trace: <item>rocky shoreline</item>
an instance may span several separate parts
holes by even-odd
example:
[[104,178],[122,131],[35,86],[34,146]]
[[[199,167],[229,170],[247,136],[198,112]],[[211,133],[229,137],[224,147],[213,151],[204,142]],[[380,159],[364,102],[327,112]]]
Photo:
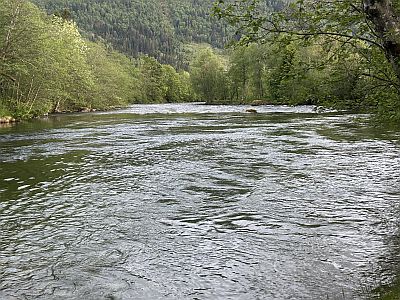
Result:
[[15,117],[8,116],[4,116],[6,117],[0,117],[0,124],[6,124],[15,123],[19,121],[20,120],[13,118]]

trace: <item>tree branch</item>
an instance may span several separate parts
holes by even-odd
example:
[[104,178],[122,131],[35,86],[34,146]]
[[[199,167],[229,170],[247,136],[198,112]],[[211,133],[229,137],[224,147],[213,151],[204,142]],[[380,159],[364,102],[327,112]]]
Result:
[[3,72],[0,72],[0,76],[6,77],[8,79],[13,82],[16,82],[16,78],[13,77]]
[[262,27],[262,29],[270,33],[280,34],[285,33],[291,35],[303,36],[304,37],[311,36],[309,37],[321,35],[322,36],[330,36],[341,37],[349,39],[357,39],[374,45],[378,47],[384,51],[384,47],[379,43],[370,39],[364,37],[358,36],[354,36],[346,34],[335,32],[316,31],[314,32],[301,32],[282,29],[271,29]]

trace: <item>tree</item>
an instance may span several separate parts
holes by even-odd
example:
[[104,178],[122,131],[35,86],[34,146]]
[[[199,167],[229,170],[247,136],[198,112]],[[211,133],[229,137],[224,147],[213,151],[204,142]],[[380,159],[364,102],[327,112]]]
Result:
[[76,111],[85,108],[107,108],[113,106],[125,105],[134,98],[138,89],[138,75],[131,60],[125,56],[112,51],[106,50],[103,46],[88,42],[81,36],[75,23],[54,15],[48,16],[27,0],[4,0],[0,8],[0,107],[2,116],[6,113],[18,118],[26,118],[45,114],[49,112]]
[[377,45],[381,47],[384,52],[386,57],[390,63],[397,77],[397,79],[400,83],[400,14],[398,8],[396,10],[394,1],[388,0],[364,0],[362,9],[358,8],[360,12],[365,14],[368,23],[368,19],[372,23],[373,27],[369,26],[373,35],[376,36]]
[[163,72],[164,82],[166,86],[166,92],[165,99],[168,103],[177,102],[182,102],[191,100],[190,83],[190,77],[187,76],[190,75],[186,72],[182,72],[178,73],[172,66],[168,65],[163,65]]
[[45,34],[46,25],[42,13],[35,6],[28,2],[23,0],[4,0],[0,8],[0,94],[0,98],[5,106],[12,107],[19,111],[23,115],[30,114],[34,108],[40,106],[40,110],[45,110],[52,104],[48,101],[39,101],[42,91],[43,93],[41,77],[39,57],[41,57],[43,48],[42,38]]
[[270,60],[267,56],[268,48],[266,47],[261,47],[257,45],[253,45],[248,47],[248,51],[249,63],[249,67],[250,77],[249,77],[251,85],[251,92],[253,99],[263,99],[266,93],[264,81],[266,67],[266,63]]
[[38,73],[40,74],[43,85],[44,97],[51,100],[54,104],[53,108],[54,112],[79,110],[81,108],[87,106],[87,100],[90,92],[94,87],[94,77],[92,71],[87,63],[87,58],[88,48],[86,42],[81,36],[75,23],[56,16],[51,16],[47,21],[46,32],[40,40],[42,45],[42,50],[41,55],[37,57],[38,65]]
[[162,103],[166,99],[167,87],[165,83],[165,79],[162,65],[155,59],[151,57],[147,56],[142,56],[139,61],[139,67],[141,75],[142,86],[144,93],[145,101],[150,102]]
[[157,102],[169,101],[174,102],[192,100],[193,95],[190,85],[190,75],[186,72],[177,72],[173,67],[160,64],[156,59],[146,56],[138,60],[128,57],[113,50],[109,44],[90,42],[83,38],[74,22],[66,11],[48,16],[28,0],[4,0],[0,8],[0,114],[3,116],[7,114],[19,118],[27,118],[53,112],[77,111],[91,109],[105,109],[117,106],[123,106],[129,103],[146,101]]
[[248,55],[247,54],[247,48],[243,47],[239,47],[233,51],[230,57],[230,66],[228,74],[230,79],[232,82],[232,96],[238,100],[244,100],[249,98],[249,84],[248,86],[249,78],[249,68],[250,64]]
[[[387,74],[381,69],[373,74],[363,74],[372,76],[395,87],[400,92],[400,16],[398,4],[391,0],[368,0],[356,1],[346,0],[336,1],[314,0],[297,0],[278,12],[267,15],[260,10],[261,0],[240,0],[233,3],[228,1],[220,0],[214,4],[214,13],[221,18],[227,19],[232,25],[236,26],[241,37],[241,42],[245,44],[256,42],[264,43],[273,39],[278,35],[284,34],[308,40],[322,36],[331,41],[338,41],[345,45],[353,45],[355,49],[367,59],[371,53],[378,51],[382,53],[391,67],[392,74]],[[362,45],[356,41],[363,41]]]
[[199,96],[202,101],[212,102],[218,100],[222,100],[227,98],[227,87],[226,64],[221,56],[215,54],[211,48],[203,48],[198,51],[190,64],[190,71],[194,90]]
[[115,106],[123,106],[129,103],[135,102],[140,100],[139,75],[139,70],[134,65],[133,61],[124,55],[114,51],[108,50],[103,44],[88,42],[87,60],[94,78],[94,84],[90,98],[87,102],[87,106],[103,109]]
[[134,57],[138,57],[142,54],[146,54],[155,58],[161,63],[170,64],[178,68],[187,67],[184,60],[185,53],[181,49],[188,43],[207,43],[215,47],[222,48],[228,39],[227,28],[226,24],[218,22],[210,14],[210,9],[213,1],[187,0],[170,0],[166,1],[154,0],[117,0],[113,1],[97,0],[31,0],[36,4],[46,9],[49,14],[55,14],[68,20],[72,17],[83,31],[90,34],[91,40],[107,42],[113,44],[114,48]]
[[[300,46],[321,45],[325,53],[325,57],[318,57],[327,65],[318,67],[330,70],[338,82],[331,81],[326,90],[333,92],[325,98],[331,98],[327,103],[334,106],[341,102],[352,108],[358,108],[377,111],[381,121],[387,120],[392,123],[400,122],[400,2],[392,0],[364,0],[356,1],[344,0],[336,1],[314,0],[280,0],[283,5],[276,11],[272,13],[264,9],[265,4],[271,0],[244,0],[230,1],[218,0],[214,5],[214,12],[218,17],[223,18],[237,28],[237,34],[240,38],[239,44],[248,45],[252,43],[269,43],[286,45],[288,41],[301,42]],[[304,92],[317,91],[316,86],[311,86]],[[311,60],[307,69],[314,68],[315,62]],[[313,103],[321,103],[323,99],[316,99]],[[346,97],[347,101],[335,101]],[[315,68],[314,75],[321,73]],[[311,72],[305,72],[305,76],[310,76]],[[285,88],[285,84],[280,84],[281,88]],[[347,69],[347,62],[351,67]],[[342,93],[347,90],[347,95]]]
[[235,98],[241,102],[248,100],[252,101],[257,99],[260,100],[266,96],[266,89],[264,81],[269,60],[267,56],[268,47],[264,45],[263,46],[252,44],[247,47],[239,46],[234,49],[230,55],[229,60],[230,61],[228,75],[231,82],[231,97]]

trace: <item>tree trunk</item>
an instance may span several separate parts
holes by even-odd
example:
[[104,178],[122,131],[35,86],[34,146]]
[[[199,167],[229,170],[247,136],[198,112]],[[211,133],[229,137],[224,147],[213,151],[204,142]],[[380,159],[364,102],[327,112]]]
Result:
[[13,10],[10,21],[5,38],[3,47],[1,50],[1,58],[4,62],[6,60],[11,47],[12,47],[12,41],[14,32],[18,22],[18,18],[20,17],[21,6],[21,2],[17,2],[15,7]]
[[386,57],[391,64],[400,85],[400,15],[395,9],[391,0],[364,0],[364,8],[368,19],[373,23],[375,30],[381,41]]

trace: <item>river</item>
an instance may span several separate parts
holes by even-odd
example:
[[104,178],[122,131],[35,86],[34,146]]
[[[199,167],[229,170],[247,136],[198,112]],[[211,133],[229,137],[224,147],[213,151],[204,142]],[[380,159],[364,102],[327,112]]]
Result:
[[367,117],[333,112],[315,113],[311,107],[260,106],[258,114],[247,114],[243,106],[209,106],[190,104],[136,105],[120,111],[52,116],[47,119],[31,121],[0,129],[0,299],[115,299],[369,299],[376,287],[392,282],[400,273],[400,134],[371,127],[366,121]]

